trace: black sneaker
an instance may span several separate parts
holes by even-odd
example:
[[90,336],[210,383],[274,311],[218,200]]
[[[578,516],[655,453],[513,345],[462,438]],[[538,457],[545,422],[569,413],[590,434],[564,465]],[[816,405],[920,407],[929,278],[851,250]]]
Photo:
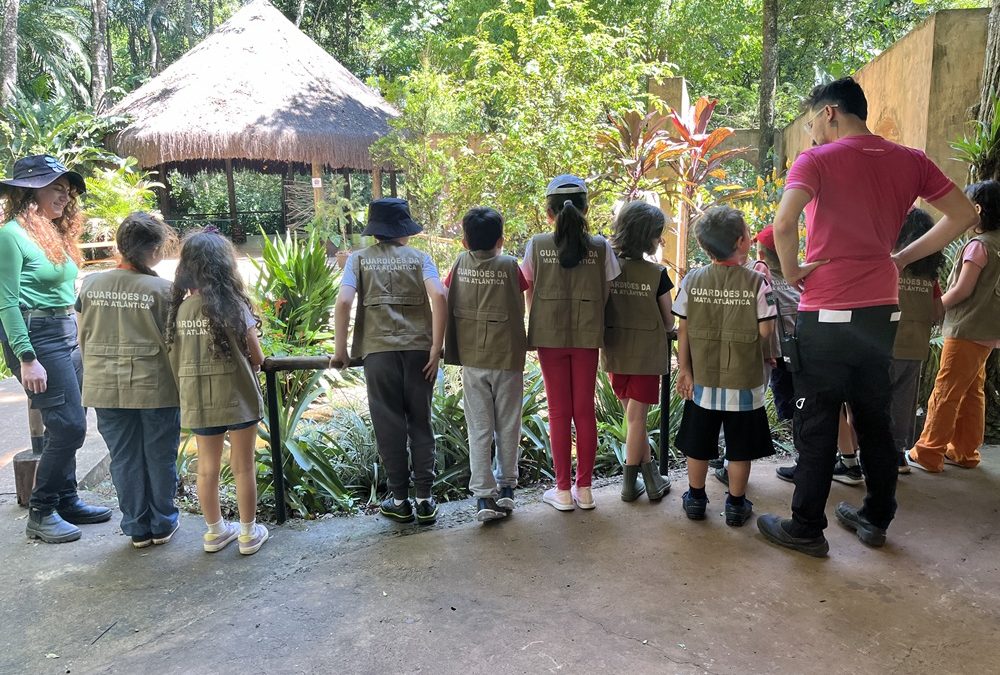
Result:
[[709,499],[707,497],[699,498],[690,496],[690,491],[686,491],[682,496],[682,504],[688,518],[694,520],[704,520]]
[[402,523],[408,523],[413,521],[414,517],[412,505],[408,498],[402,504],[396,505],[394,498],[391,496],[381,502],[380,507],[380,514],[385,517],[391,520]]
[[499,495],[496,501],[497,506],[509,513],[515,508],[514,495],[514,489],[508,486],[499,488]]
[[782,519],[774,514],[762,514],[757,519],[757,526],[762,535],[772,543],[816,557],[827,557],[829,550],[829,545],[824,536],[810,538],[794,537],[787,531],[786,526],[792,523],[791,519]]
[[727,467],[723,466],[716,469],[714,472],[715,477],[722,483],[728,487],[729,483],[729,479]]
[[794,464],[786,467],[780,467],[776,468],[776,474],[779,479],[787,482],[794,483],[794,478],[797,466],[798,465]]
[[725,459],[723,455],[714,459],[708,461],[709,468],[716,469],[724,467]]
[[416,519],[418,524],[425,525],[433,524],[436,520],[438,513],[438,504],[431,498],[428,500],[418,500],[416,504]]
[[853,466],[849,467],[844,463],[843,459],[839,459],[834,467],[833,476],[833,480],[848,485],[858,485],[864,482],[864,477],[860,466],[856,464]]
[[[478,522],[485,522],[502,518],[506,516],[508,512],[500,507],[495,499],[491,497],[477,498],[477,512],[476,517]],[[419,512],[419,504],[418,506],[418,514]]]
[[742,505],[738,506],[732,503],[727,499],[724,512],[726,525],[736,527],[743,526],[750,518],[752,514],[752,502],[748,499],[744,498]]
[[149,533],[141,535],[131,535],[131,544],[133,548],[139,549],[148,547],[153,544],[153,536]]
[[835,509],[836,518],[843,526],[856,532],[860,540],[867,545],[874,547],[880,547],[884,545],[887,531],[874,525],[854,507],[846,502],[840,502]]

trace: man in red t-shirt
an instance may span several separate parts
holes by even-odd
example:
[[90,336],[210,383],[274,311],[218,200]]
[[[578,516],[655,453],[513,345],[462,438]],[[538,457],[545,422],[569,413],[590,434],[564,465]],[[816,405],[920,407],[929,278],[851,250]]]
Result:
[[[793,375],[796,400],[793,428],[798,459],[790,520],[766,513],[758,518],[758,528],[769,541],[815,556],[826,556],[829,546],[822,532],[828,524],[824,513],[835,463],[840,408],[845,400],[853,411],[868,491],[860,510],[842,501],[836,508],[837,519],[868,545],[881,547],[896,507],[897,458],[890,428],[890,391],[889,368],[898,318],[897,269],[941,248],[977,222],[977,212],[963,193],[921,151],[902,146],[875,135],[867,128],[867,102],[862,88],[850,77],[814,88],[803,107],[810,112],[805,126],[815,146],[800,154],[789,171],[774,226],[775,244],[786,280],[802,285],[797,325],[801,370]],[[892,250],[908,210],[919,197],[929,202],[945,216],[923,237],[893,257]],[[798,220],[804,209],[806,214],[806,264],[798,264]]]

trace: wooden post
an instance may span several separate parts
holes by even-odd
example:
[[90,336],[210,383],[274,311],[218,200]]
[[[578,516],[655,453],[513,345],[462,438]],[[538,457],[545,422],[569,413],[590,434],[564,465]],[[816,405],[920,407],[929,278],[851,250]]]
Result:
[[292,175],[291,167],[291,163],[286,163],[284,172],[281,175],[281,206],[282,228],[282,234],[287,234],[288,230],[288,222],[287,187]]
[[28,418],[29,431],[31,439],[31,450],[37,454],[42,453],[42,448],[44,437],[44,426],[40,411],[36,409],[31,408],[29,401]]
[[395,170],[390,170],[390,196],[394,198],[398,196],[397,193],[397,176]]
[[240,225],[238,220],[232,162],[232,159],[225,159],[225,168],[227,183],[228,197],[231,225],[231,238],[234,243],[245,243],[246,237]]
[[[341,171],[344,181],[343,195],[346,200],[350,201],[352,196],[351,175],[350,169],[345,167]],[[349,212],[345,228],[348,241],[341,247],[347,249],[351,248],[351,239],[353,232],[353,218]]]
[[156,190],[158,201],[158,208],[164,219],[170,218],[170,210],[169,203],[171,187],[169,182],[167,165],[163,164],[157,168],[158,180],[163,187]]
[[22,507],[27,508],[34,485],[36,469],[41,455],[34,453],[29,450],[25,450],[15,455],[12,462],[13,466],[17,504]]
[[313,185],[314,206],[317,213],[319,212],[320,206],[324,200],[322,179],[323,181],[323,164],[314,161],[311,166],[311,170]]
[[382,198],[382,171],[380,167],[374,167],[372,174],[372,198],[373,200]]

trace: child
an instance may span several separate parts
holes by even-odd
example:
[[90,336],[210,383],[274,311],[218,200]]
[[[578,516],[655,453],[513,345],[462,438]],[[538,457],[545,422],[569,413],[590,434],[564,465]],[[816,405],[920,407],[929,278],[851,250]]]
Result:
[[946,312],[942,332],[945,338],[940,359],[940,366],[928,407],[925,425],[920,438],[905,457],[911,466],[933,473],[942,472],[944,462],[971,469],[980,463],[979,447],[983,444],[985,421],[985,365],[991,351],[1000,345],[1000,281],[1000,184],[993,179],[970,185],[965,192],[975,205],[980,217],[974,236],[963,249],[949,280],[949,289],[941,299]]
[[[911,264],[899,273],[899,306],[901,314],[897,329],[890,372],[892,395],[891,417],[893,438],[898,452],[898,473],[909,473],[910,469],[904,455],[914,442],[915,415],[918,402],[919,385],[922,366],[928,355],[932,326],[940,322],[945,314],[938,279],[945,257],[939,251]],[[898,252],[933,228],[935,221],[926,211],[915,207],[908,213],[893,252]]]
[[84,406],[96,408],[98,428],[109,449],[111,458],[110,470],[122,513],[121,528],[136,549],[168,543],[179,526],[179,513],[174,502],[177,485],[176,459],[180,432],[179,402],[164,336],[171,295],[171,283],[159,277],[153,269],[176,242],[175,232],[158,217],[138,212],[125,217],[115,236],[121,261],[117,269],[85,277],[76,305],[79,316],[79,341],[83,354],[84,376],[82,398]]
[[673,310],[680,319],[677,390],[686,400],[676,444],[687,456],[689,489],[683,496],[683,507],[689,519],[704,520],[708,499],[705,488],[709,460],[716,456],[720,425],[725,433],[729,475],[729,493],[725,507],[726,525],[741,526],[751,517],[752,504],[745,496],[752,460],[771,455],[774,451],[764,405],[766,383],[762,345],[770,338],[776,313],[765,276],[741,265],[752,242],[741,212],[725,206],[708,209],[696,222],[696,239],[713,261],[711,265],[689,272],[682,282]]
[[[514,509],[514,489],[517,485],[523,389],[523,371],[527,344],[524,326],[524,291],[528,285],[520,271],[516,258],[502,254],[504,222],[495,209],[478,207],[468,211],[463,218],[463,244],[467,250],[459,256],[445,282],[448,292],[448,317],[445,354],[446,363],[462,366],[464,406],[468,428],[471,476],[469,488],[477,502],[477,520],[483,522],[504,517]],[[498,472],[493,474],[491,454],[495,440]]]
[[[587,187],[582,178],[562,174],[551,181],[546,190],[546,211],[549,222],[554,224],[554,232],[534,236],[526,247],[522,270],[530,285],[527,294],[529,306],[528,345],[537,349],[547,398],[556,487],[543,493],[543,501],[561,511],[595,508],[591,485],[597,447],[597,428],[595,410],[595,392],[599,350],[603,343],[605,302],[608,294],[607,283],[619,275],[620,267],[609,243],[602,237],[589,235],[586,217],[588,208]],[[576,429],[577,480],[571,490],[571,425]]]
[[[625,408],[627,424],[625,464],[621,500],[632,502],[645,492],[651,501],[658,500],[669,492],[670,484],[652,463],[646,424],[649,406],[659,403],[660,376],[668,371],[670,358],[667,334],[673,327],[670,290],[674,287],[663,266],[643,260],[643,255],[656,252],[666,220],[661,209],[642,201],[634,201],[624,206],[617,216],[611,242],[621,268],[621,274],[611,282],[605,317],[603,367],[609,372],[613,389]],[[664,438],[660,448],[667,447]],[[644,481],[638,477],[641,470]]]
[[[197,490],[208,530],[202,538],[205,552],[218,552],[237,538],[240,554],[249,555],[257,552],[269,536],[268,530],[255,521],[257,498],[254,450],[258,424],[263,412],[263,402],[256,374],[264,360],[257,336],[258,322],[238,271],[233,245],[218,232],[207,230],[194,233],[185,238],[176,271],[167,333],[180,396],[181,424],[196,436],[198,455]],[[224,442],[227,432],[230,440],[230,464],[236,484],[240,524],[227,523],[222,517],[219,501],[219,479]]]
[[[795,334],[795,324],[800,294],[797,288],[786,281],[782,273],[774,242],[773,225],[768,225],[755,236],[757,258],[768,268],[770,276],[769,280],[775,299],[776,310],[780,311],[782,324],[785,334],[791,336]],[[771,374],[769,383],[771,388],[778,419],[784,421],[792,419],[794,407],[794,395],[792,377],[783,360],[779,357]],[[781,336],[776,325],[772,343]],[[780,342],[776,353],[780,355]]]
[[447,303],[437,270],[428,254],[407,246],[410,237],[423,229],[411,217],[406,200],[385,197],[370,203],[365,235],[375,236],[377,243],[350,255],[345,267],[335,311],[336,361],[348,365],[347,335],[353,301],[358,298],[351,357],[363,359],[371,417],[379,453],[391,494],[380,504],[380,514],[399,523],[414,521],[414,509],[408,498],[411,464],[416,498],[416,519],[419,524],[432,524],[439,510],[432,496],[436,447],[431,422],[431,399],[446,327]]

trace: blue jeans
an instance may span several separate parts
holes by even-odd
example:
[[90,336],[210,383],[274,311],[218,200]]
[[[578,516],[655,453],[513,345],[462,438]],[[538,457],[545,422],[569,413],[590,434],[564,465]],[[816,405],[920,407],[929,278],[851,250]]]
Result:
[[[35,485],[29,501],[30,507],[46,514],[50,513],[62,504],[69,504],[77,498],[76,466],[76,453],[85,441],[87,426],[86,415],[81,403],[82,361],[77,339],[77,327],[75,315],[48,317],[30,317],[25,319],[31,343],[37,359],[47,372],[47,390],[40,394],[28,394],[32,409],[39,409],[45,428],[42,453],[37,466]],[[20,382],[20,363],[7,343],[3,341],[3,351],[8,365]]]
[[119,506],[122,512],[121,529],[127,536],[166,535],[172,532],[178,520],[179,514],[174,501],[178,484],[176,461],[180,437],[179,407],[151,409],[124,409],[96,408],[98,428],[110,451],[111,459],[110,471],[118,496]]

